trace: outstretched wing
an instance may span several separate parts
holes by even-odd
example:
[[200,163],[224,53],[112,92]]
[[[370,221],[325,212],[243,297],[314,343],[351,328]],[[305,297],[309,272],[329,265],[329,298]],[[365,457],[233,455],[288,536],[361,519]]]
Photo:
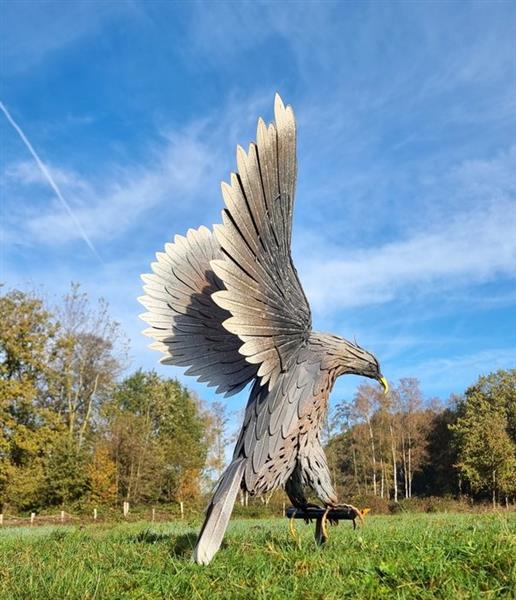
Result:
[[239,146],[237,150],[238,173],[231,175],[231,184],[222,183],[222,191],[226,207],[222,212],[223,224],[214,226],[215,234],[224,254],[224,259],[211,262],[213,269],[223,282],[226,289],[213,294],[213,298],[218,305],[231,313],[231,317],[224,322],[224,327],[243,341],[240,351],[251,365],[260,365],[258,372],[262,385],[268,382],[271,390],[281,372],[287,371],[300,347],[305,346],[311,327],[310,309],[291,258],[291,229],[296,176],[296,131],[294,115],[291,106],[285,107],[280,97],[275,95],[275,122],[267,126],[260,118],[257,130],[257,142],[251,144],[247,153]]
[[197,230],[189,230],[186,237],[176,236],[174,242],[166,244],[164,253],[157,253],[157,262],[152,263],[153,274],[142,275],[146,295],[138,299],[149,310],[140,317],[151,326],[143,332],[156,340],[150,347],[164,353],[161,363],[191,367],[185,372],[212,386],[217,386],[217,392],[225,392],[227,396],[238,392],[250,381],[256,377],[258,366],[246,362],[238,350],[241,345],[240,339],[223,327],[221,323],[231,315],[212,301],[212,292],[224,289],[222,282],[211,270],[210,261],[221,257],[221,249],[211,231],[204,226]]

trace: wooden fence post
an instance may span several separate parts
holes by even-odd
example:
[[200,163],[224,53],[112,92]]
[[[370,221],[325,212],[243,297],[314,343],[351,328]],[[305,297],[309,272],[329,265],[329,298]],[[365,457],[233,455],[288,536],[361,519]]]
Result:
[[180,501],[180,507],[181,519],[184,519],[184,508],[183,501]]
[[282,509],[282,515],[284,518],[286,513],[285,510],[285,502],[283,502]]
[[155,509],[153,506],[152,511],[152,522],[156,521],[155,520]]
[[0,526],[4,525],[3,524],[3,513],[0,513]]
[[124,517],[128,517],[127,516],[129,512],[129,503],[128,501],[124,501],[123,506],[123,511]]
[[64,523],[65,517],[65,513],[62,509],[61,511],[60,514],[60,519],[61,523]]
[[33,511],[31,514],[30,520],[31,526],[33,526],[36,514]]
[[97,508],[94,508],[93,511],[93,518],[95,522],[97,519]]

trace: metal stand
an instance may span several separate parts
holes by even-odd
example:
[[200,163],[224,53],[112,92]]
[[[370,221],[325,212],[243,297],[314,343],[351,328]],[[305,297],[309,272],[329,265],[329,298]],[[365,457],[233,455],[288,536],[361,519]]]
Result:
[[293,519],[303,519],[306,523],[316,520],[315,537],[316,543],[320,545],[324,544],[328,538],[328,534],[326,524],[328,520],[331,523],[336,523],[341,520],[352,520],[354,528],[356,527],[356,519],[363,520],[363,515],[369,510],[361,511],[350,505],[345,505],[327,509],[310,505],[303,510],[293,507],[289,507],[286,512],[287,518],[291,519],[291,524]]

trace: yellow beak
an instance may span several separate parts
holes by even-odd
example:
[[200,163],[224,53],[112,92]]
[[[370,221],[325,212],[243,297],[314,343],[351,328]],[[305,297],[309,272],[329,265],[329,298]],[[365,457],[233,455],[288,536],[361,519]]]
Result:
[[382,376],[380,380],[381,383],[384,389],[384,393],[387,394],[389,391],[389,387],[388,382],[385,377]]

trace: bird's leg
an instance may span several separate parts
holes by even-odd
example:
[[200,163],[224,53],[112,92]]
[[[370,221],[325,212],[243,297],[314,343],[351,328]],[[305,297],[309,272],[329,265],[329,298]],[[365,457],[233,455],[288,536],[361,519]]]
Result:
[[356,528],[356,518],[358,518],[361,525],[365,524],[364,523],[364,517],[369,513],[371,509],[369,508],[364,508],[366,509],[358,510],[358,514],[353,521],[353,526],[355,530]]
[[[315,505],[310,505],[307,500],[304,493],[303,486],[302,472],[299,463],[298,463],[292,474],[287,481],[285,486],[285,490],[293,506],[298,510],[305,512],[307,508]],[[294,540],[300,545],[300,538],[294,526],[294,517],[290,517],[289,530]],[[308,516],[305,516],[305,523],[309,522]]]

